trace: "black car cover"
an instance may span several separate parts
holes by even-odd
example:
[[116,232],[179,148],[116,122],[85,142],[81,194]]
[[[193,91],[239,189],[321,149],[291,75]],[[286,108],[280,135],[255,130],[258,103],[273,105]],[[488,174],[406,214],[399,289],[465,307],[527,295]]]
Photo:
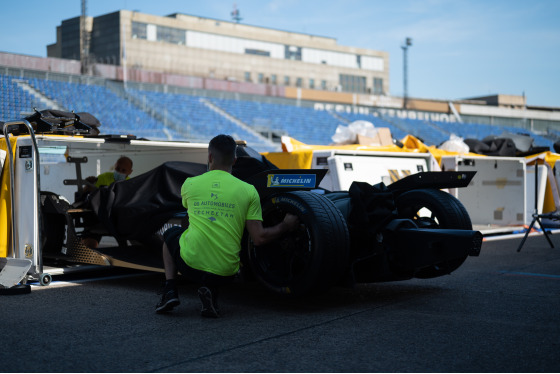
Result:
[[100,221],[107,229],[109,233],[119,239],[132,239],[141,240],[154,234],[174,215],[185,210],[182,204],[180,192],[181,187],[186,178],[202,174],[207,170],[207,166],[203,164],[184,162],[168,162],[148,172],[133,178],[102,187],[91,195],[91,206]]
[[[154,234],[175,214],[186,211],[182,204],[180,189],[186,178],[203,174],[207,169],[207,165],[203,164],[176,161],[165,163],[150,171],[136,177],[101,188],[92,194],[90,198],[91,207],[110,234],[118,239],[127,239],[142,240]],[[238,147],[237,154],[237,161],[234,165],[232,174],[241,180],[245,180],[249,177],[264,170],[277,169],[277,167],[250,147]]]

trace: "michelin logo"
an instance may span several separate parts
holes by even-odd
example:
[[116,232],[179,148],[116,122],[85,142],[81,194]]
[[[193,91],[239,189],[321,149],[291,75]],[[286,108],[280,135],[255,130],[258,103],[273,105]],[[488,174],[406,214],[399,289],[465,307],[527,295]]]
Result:
[[267,187],[286,187],[295,188],[293,187],[302,188],[315,188],[316,182],[316,174],[306,174],[302,175],[294,174],[268,174]]

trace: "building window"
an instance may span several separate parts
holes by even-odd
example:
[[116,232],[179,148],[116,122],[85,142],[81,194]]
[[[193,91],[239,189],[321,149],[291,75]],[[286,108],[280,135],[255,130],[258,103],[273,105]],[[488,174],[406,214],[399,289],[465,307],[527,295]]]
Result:
[[315,87],[315,80],[313,79],[309,79],[309,87],[310,89],[314,89]]
[[276,74],[272,74],[270,80],[271,80],[271,84],[276,85],[277,83],[277,76]]
[[290,78],[289,76],[285,76],[284,79],[284,84],[285,86],[289,86],[290,84]]
[[248,54],[261,56],[270,57],[270,52],[268,51],[263,50],[251,49],[246,48],[245,50],[245,54]]
[[249,72],[245,72],[244,74],[244,78],[245,82],[251,82],[251,73]]
[[321,80],[321,89],[326,90],[327,88],[327,81],[325,80]]
[[341,87],[342,91],[351,92],[362,93],[366,93],[366,77],[350,75],[340,74],[339,77],[339,83]]
[[362,68],[361,55],[356,55],[356,63],[358,68]]
[[136,22],[132,22],[132,38],[135,39],[142,39],[146,40],[147,38],[147,24],[143,23]]
[[373,78],[373,94],[380,95],[384,94],[383,93],[383,79],[381,78]]
[[174,28],[163,26],[157,25],[157,33],[156,40],[175,44],[179,44],[186,45],[186,31],[181,29]]
[[302,49],[301,47],[291,46],[285,45],[285,59],[301,61],[302,59]]
[[296,86],[298,87],[302,87],[302,78],[299,78],[299,76],[296,80]]
[[264,83],[264,77],[263,73],[259,73],[258,76],[258,83]]

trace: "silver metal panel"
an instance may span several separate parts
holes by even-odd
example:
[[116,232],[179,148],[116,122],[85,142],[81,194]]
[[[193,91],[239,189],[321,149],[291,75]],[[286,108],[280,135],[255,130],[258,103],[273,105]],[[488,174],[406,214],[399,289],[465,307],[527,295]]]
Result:
[[14,203],[16,215],[16,238],[14,249],[16,258],[27,259],[33,261],[32,270],[34,274],[41,272],[41,262],[39,244],[39,221],[38,200],[37,196],[38,186],[36,175],[37,160],[33,151],[28,155],[23,155],[22,148],[31,149],[30,142],[23,142],[18,139],[14,167],[15,179]]

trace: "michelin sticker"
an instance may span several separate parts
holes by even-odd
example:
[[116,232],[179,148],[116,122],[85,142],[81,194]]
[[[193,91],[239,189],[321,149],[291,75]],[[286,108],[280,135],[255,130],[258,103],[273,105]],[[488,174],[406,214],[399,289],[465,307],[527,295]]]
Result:
[[314,188],[316,184],[316,174],[305,174],[301,175],[297,174],[268,174],[267,187],[296,188]]

